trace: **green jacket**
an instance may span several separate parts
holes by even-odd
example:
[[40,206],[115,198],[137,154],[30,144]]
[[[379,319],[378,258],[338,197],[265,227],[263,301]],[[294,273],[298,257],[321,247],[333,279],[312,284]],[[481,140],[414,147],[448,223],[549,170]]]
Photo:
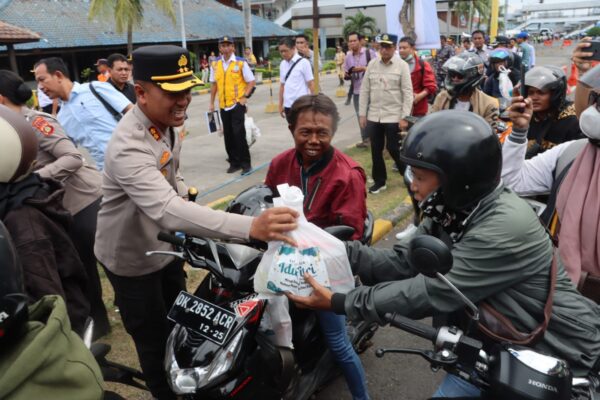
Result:
[[[470,299],[476,303],[485,299],[498,311],[510,319],[516,328],[523,332],[532,332],[543,320],[543,310],[547,297],[553,248],[548,236],[531,208],[511,191],[501,186],[484,199],[463,236],[453,247],[454,265],[446,276]],[[381,316],[388,312],[394,312],[417,319],[436,314],[453,312],[465,308],[460,299],[440,280],[419,275],[410,268],[405,256],[409,238],[390,249],[373,249],[354,241],[347,246],[351,266],[365,285],[353,290],[346,295],[335,294],[332,303],[334,311],[346,313],[350,319],[363,319],[382,323]],[[577,375],[586,374],[600,356],[600,307],[579,294],[559,263],[551,320],[543,338],[534,348],[567,360]],[[416,234],[432,234],[441,238],[439,226],[426,217]]]
[[71,329],[64,302],[60,296],[47,295],[29,307],[29,321],[26,325],[22,337],[18,342],[0,350],[0,399],[9,400],[30,400],[34,399],[57,400],[99,400],[103,398],[103,380],[99,367],[90,351],[86,347],[82,341]]

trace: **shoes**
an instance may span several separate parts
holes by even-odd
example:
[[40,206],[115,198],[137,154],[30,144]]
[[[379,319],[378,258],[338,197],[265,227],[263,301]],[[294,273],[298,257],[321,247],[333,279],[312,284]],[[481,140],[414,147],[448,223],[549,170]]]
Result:
[[392,167],[392,170],[398,172],[399,172],[399,168],[398,168],[397,164],[394,163]]
[[369,193],[373,194],[377,194],[387,189],[387,187],[385,184],[381,184],[375,183],[369,189]]
[[242,167],[238,166],[233,166],[233,165],[229,167],[226,172],[229,174],[233,173],[242,169]]
[[242,168],[242,172],[241,175],[247,175],[251,173],[252,172],[252,168],[253,167],[250,166]]
[[368,148],[370,144],[370,142],[368,138],[357,144],[356,145],[357,148]]
[[396,239],[401,240],[413,234],[417,229],[417,227],[413,224],[411,222],[411,224],[407,226],[404,230],[396,234]]
[[351,102],[350,98],[347,98],[344,104],[347,106],[350,105],[350,101]]
[[367,179],[367,183],[371,185],[375,182],[374,181],[372,177],[368,177]]

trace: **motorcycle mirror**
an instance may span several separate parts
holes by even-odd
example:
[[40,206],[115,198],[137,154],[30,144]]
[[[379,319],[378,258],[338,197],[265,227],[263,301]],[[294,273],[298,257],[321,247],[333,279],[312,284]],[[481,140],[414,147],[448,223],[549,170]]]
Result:
[[407,255],[408,261],[411,267],[428,277],[434,278],[438,277],[438,273],[443,275],[450,271],[453,263],[453,257],[447,245],[438,238],[428,235],[417,235],[410,241]]
[[335,225],[337,226],[333,226],[325,228],[324,230],[333,236],[339,239],[339,240],[346,241],[350,240],[355,231],[356,230],[352,227],[344,225]]

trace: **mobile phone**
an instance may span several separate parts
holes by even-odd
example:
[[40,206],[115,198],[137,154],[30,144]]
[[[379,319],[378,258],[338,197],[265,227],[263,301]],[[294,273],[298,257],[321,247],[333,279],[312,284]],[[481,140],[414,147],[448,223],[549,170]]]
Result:
[[581,49],[581,51],[585,52],[589,52],[593,53],[591,56],[587,57],[583,57],[584,60],[593,61],[600,61],[600,37],[596,37],[591,40],[586,42],[592,43],[591,44],[591,46]]

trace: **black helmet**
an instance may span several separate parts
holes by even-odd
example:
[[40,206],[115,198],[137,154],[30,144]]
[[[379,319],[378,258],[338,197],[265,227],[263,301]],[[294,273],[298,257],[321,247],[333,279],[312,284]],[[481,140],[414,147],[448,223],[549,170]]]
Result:
[[556,66],[548,65],[546,66],[538,66],[533,68],[526,73],[524,80],[526,87],[534,87],[542,91],[551,91],[551,106],[557,110],[562,110],[566,100],[567,80],[566,76],[562,69]]
[[16,250],[9,233],[4,225],[0,220],[0,347],[4,345],[7,340],[11,338],[28,319],[27,297],[24,294],[22,269],[18,259]]
[[[444,84],[449,94],[453,97],[463,94],[478,86],[484,77],[485,68],[483,59],[479,55],[475,53],[465,51],[447,60],[443,65],[443,69],[446,74]],[[452,77],[459,77],[461,82],[454,82]]]
[[489,55],[489,61],[490,65],[494,63],[497,63],[506,61],[506,68],[511,69],[514,63],[514,56],[511,50],[504,48],[499,48],[492,51]]
[[273,199],[274,195],[272,190],[267,186],[263,184],[259,184],[248,188],[239,194],[235,199],[231,201],[225,211],[231,213],[239,214],[249,216],[259,216],[265,209],[273,207]]
[[502,161],[500,143],[487,122],[477,114],[468,111],[444,110],[429,115],[418,121],[410,130],[402,148],[401,160],[408,165],[433,170],[439,174],[441,182],[440,188],[443,195],[445,205],[452,210],[464,210],[473,205],[496,188],[500,181]]

